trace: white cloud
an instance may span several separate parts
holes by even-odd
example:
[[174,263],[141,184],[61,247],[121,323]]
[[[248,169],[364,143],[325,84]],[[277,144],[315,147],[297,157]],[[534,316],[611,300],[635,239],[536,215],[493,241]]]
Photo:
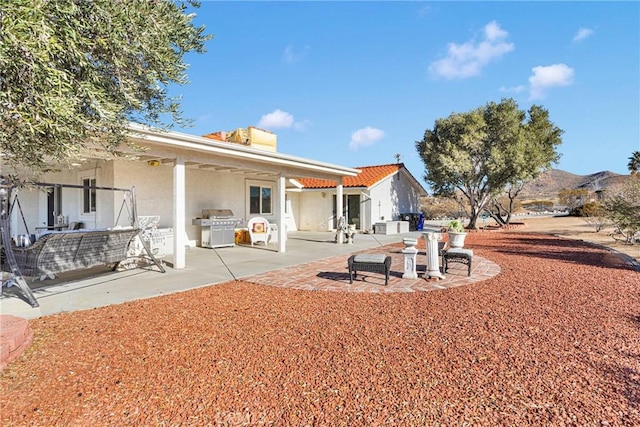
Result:
[[533,74],[529,79],[530,87],[530,99],[539,99],[544,98],[547,90],[552,87],[567,86],[573,84],[573,79],[575,74],[574,69],[564,64],[555,64],[548,66],[539,66],[532,68]]
[[352,151],[357,151],[360,147],[364,147],[369,146],[373,144],[384,137],[384,131],[374,128],[370,127],[366,127],[356,131],[352,133],[350,142],[349,143],[349,149]]
[[293,114],[277,109],[272,112],[264,115],[263,115],[256,126],[268,129],[288,128],[292,128],[297,131],[305,131],[311,124],[310,120],[295,121]]
[[591,29],[585,28],[580,28],[577,32],[573,39],[573,42],[578,42],[587,38],[593,34],[595,32]]
[[310,46],[305,46],[301,51],[296,51],[293,45],[289,44],[285,48],[282,55],[282,58],[285,63],[293,63],[298,61],[302,59],[307,53],[310,49]]
[[294,117],[290,113],[277,109],[272,112],[262,116],[258,124],[259,127],[272,128],[289,128],[293,125],[294,121]]
[[507,37],[508,33],[500,28],[496,21],[492,21],[484,27],[486,40],[491,41],[499,41]]
[[450,79],[471,77],[480,74],[482,68],[491,62],[499,59],[505,54],[514,50],[514,44],[505,42],[509,33],[500,28],[497,22],[493,21],[484,26],[484,37],[482,41],[478,42],[472,40],[460,45],[453,43],[448,44],[448,51],[446,57],[431,63],[428,70],[435,76]]

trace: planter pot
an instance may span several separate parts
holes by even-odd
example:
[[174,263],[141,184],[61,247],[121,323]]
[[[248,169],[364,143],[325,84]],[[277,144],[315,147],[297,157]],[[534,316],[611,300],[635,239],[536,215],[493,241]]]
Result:
[[448,234],[450,247],[455,248],[463,248],[465,239],[467,233],[465,232],[455,232],[449,231]]

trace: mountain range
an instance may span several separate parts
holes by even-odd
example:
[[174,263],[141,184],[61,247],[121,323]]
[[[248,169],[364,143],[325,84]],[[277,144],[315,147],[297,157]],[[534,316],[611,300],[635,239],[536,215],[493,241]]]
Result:
[[604,190],[611,186],[624,182],[630,176],[618,174],[608,171],[597,172],[589,175],[578,175],[558,169],[551,169],[544,172],[537,178],[527,183],[520,194],[519,199],[544,198],[555,198],[560,190],[583,189],[587,189],[590,191]]

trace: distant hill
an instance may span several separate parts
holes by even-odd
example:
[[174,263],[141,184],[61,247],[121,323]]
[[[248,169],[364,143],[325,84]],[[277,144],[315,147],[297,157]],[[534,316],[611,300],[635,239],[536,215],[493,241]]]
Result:
[[604,190],[608,187],[625,181],[630,175],[622,175],[607,171],[599,172],[588,175],[578,175],[556,169],[552,169],[542,173],[538,178],[526,184],[519,196],[520,199],[550,199],[555,198],[558,192],[562,190],[573,189],[587,189],[591,191]]

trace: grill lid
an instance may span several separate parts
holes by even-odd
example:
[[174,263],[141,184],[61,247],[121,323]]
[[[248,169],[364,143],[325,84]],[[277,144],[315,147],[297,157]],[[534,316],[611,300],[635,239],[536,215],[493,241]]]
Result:
[[202,209],[202,218],[209,219],[226,219],[233,218],[233,213],[231,209]]

